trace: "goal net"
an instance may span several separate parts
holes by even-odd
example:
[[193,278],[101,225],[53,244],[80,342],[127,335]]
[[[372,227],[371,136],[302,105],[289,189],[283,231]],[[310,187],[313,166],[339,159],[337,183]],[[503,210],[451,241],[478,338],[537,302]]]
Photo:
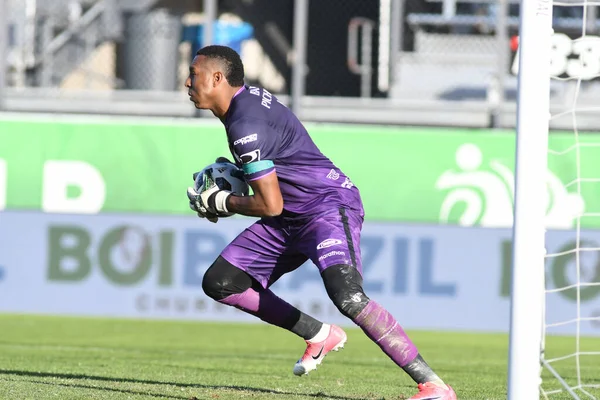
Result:
[[[512,70],[519,69],[519,106],[517,152],[517,164],[526,162],[528,152],[532,152],[533,162],[543,165],[543,169],[559,166],[571,174],[562,178],[565,189],[573,195],[567,208],[573,215],[573,229],[539,231],[535,224],[547,227],[550,215],[543,215],[543,224],[535,217],[535,203],[525,198],[542,189],[546,194],[545,211],[550,209],[551,202],[566,201],[566,194],[552,189],[552,178],[549,173],[545,180],[546,188],[528,189],[527,184],[532,185],[535,173],[542,175],[542,170],[529,173],[523,165],[517,172],[517,191],[521,180],[521,199],[515,199],[515,246],[521,246],[521,255],[514,258],[511,328],[511,357],[509,373],[509,398],[517,399],[526,398],[534,392],[522,388],[528,384],[521,376],[527,375],[532,386],[537,385],[535,393],[546,399],[600,399],[600,228],[600,167],[600,128],[600,1],[544,0],[521,0],[522,15],[519,49]],[[541,350],[538,371],[529,373],[535,366],[532,362],[521,369],[522,355],[536,346]],[[551,52],[536,52],[535,43],[549,46]],[[544,276],[536,275],[537,263],[542,257]],[[533,91],[537,90],[542,109],[537,109]],[[542,330],[541,339],[536,342],[535,332],[538,328]],[[527,248],[528,234],[532,237],[533,250]],[[536,250],[541,243],[546,253],[543,257]],[[544,280],[544,287],[538,291],[535,282]],[[534,317],[536,310],[543,316],[541,323]],[[540,305],[535,300],[538,293],[543,299]],[[527,290],[533,295],[527,304]],[[528,139],[524,135],[537,136],[536,140]]]
[[[590,166],[600,160],[600,142],[597,138],[600,115],[600,1],[553,1],[553,31],[551,39],[550,68],[550,135],[548,147],[548,164],[566,163],[572,166],[570,176],[563,182],[568,189],[577,194],[571,208],[575,216],[573,229],[565,232],[546,232],[546,271],[543,332],[541,347],[542,379],[540,391],[543,398],[600,399],[600,278],[600,234],[597,229],[600,219],[600,208],[594,208],[595,196],[600,195],[600,171]],[[569,132],[566,137],[553,139],[554,132],[562,130]],[[596,134],[590,134],[595,125]]]

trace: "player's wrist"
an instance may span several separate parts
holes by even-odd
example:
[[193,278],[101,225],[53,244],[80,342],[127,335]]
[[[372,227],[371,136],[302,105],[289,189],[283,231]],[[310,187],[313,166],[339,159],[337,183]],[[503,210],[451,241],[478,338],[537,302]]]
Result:
[[225,202],[225,207],[228,211],[227,212],[231,213],[235,213],[235,211],[231,211],[232,207],[231,202],[231,198],[233,197],[233,193],[231,193],[226,197]]
[[208,204],[209,208],[214,210],[218,213],[229,213],[227,202],[228,198],[230,197],[232,193],[224,190],[221,190],[214,193],[210,196],[208,200]]

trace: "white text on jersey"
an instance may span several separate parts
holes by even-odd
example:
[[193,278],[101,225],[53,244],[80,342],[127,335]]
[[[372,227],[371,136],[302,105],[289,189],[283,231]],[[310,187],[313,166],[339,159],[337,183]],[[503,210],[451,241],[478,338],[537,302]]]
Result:
[[271,103],[272,101],[272,97],[271,93],[264,89],[263,88],[263,93],[262,98],[261,105],[269,109],[270,109]]
[[234,141],[233,145],[235,146],[239,144],[243,145],[248,143],[253,142],[257,140],[257,133],[255,133],[243,137],[235,141]]
[[[272,95],[270,92],[263,88],[262,91],[262,96],[261,105],[269,109],[270,109],[272,101]],[[260,91],[262,90],[257,87],[251,86],[249,86],[250,93],[253,95],[260,96]]]

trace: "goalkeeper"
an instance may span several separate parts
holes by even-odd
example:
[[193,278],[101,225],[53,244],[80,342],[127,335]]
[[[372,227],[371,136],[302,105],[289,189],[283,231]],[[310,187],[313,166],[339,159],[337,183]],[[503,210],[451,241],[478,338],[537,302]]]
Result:
[[238,54],[226,46],[208,46],[199,50],[190,67],[189,76],[185,83],[191,100],[197,109],[209,109],[224,124],[231,153],[253,191],[253,196],[237,196],[219,188],[205,175],[208,185],[187,189],[191,208],[201,216],[217,223],[219,217],[233,213],[260,218],[232,241],[205,273],[202,286],[206,294],[218,302],[232,306],[251,314],[270,324],[278,326],[304,338],[308,347],[293,369],[295,375],[304,375],[315,369],[328,352],[343,347],[347,339],[345,332],[338,326],[324,323],[302,312],[275,295],[269,287],[283,275],[296,269],[309,259],[318,267],[329,297],[341,313],[352,321],[418,384],[419,391],[412,399],[457,399],[454,391],[439,378],[418,353],[417,349],[391,314],[363,292],[360,235],[364,214],[359,190],[343,172],[321,153],[295,115],[266,90],[244,85],[244,66]]

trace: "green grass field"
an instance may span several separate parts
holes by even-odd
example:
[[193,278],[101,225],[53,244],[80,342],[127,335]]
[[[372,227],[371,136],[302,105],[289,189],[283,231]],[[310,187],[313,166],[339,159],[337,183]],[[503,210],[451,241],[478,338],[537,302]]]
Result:
[[[319,369],[304,377],[297,377],[292,374],[292,366],[304,350],[304,341],[285,331],[263,324],[215,324],[192,322],[153,321],[0,315],[0,398],[13,400],[32,399],[231,399],[406,399],[416,392],[415,386],[360,330],[348,329],[349,340],[344,350],[328,355]],[[439,374],[455,387],[459,399],[506,399],[508,335],[409,332],[424,356]],[[600,384],[600,356],[581,358],[585,382]],[[574,352],[574,338],[552,338],[548,343],[548,357],[565,355]],[[576,377],[574,358],[555,365],[571,383]],[[584,339],[581,350],[600,350],[600,339]],[[557,387],[554,381],[546,379],[546,388]],[[552,395],[550,399],[571,398],[564,395]]]

